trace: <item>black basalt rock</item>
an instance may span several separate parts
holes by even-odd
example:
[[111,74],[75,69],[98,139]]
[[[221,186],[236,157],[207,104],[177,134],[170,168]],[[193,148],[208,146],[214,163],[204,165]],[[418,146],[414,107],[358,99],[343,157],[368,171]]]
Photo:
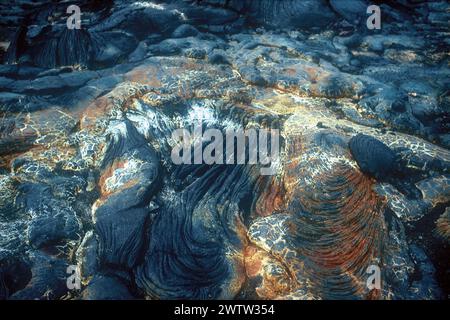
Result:
[[350,150],[352,155],[360,167],[361,171],[378,179],[382,179],[394,172],[396,167],[396,155],[390,148],[380,141],[370,136],[362,134],[358,134],[350,139],[349,144]]
[[94,44],[91,36],[88,31],[81,29],[81,30],[62,28],[61,31],[52,32],[52,31],[45,32],[46,38],[41,41],[36,41],[29,45],[26,52],[30,55],[34,64],[38,66],[52,68],[59,66],[80,65],[85,66],[91,61],[94,50]]
[[129,292],[126,286],[116,278],[104,275],[96,275],[90,282],[86,289],[82,292],[82,298],[86,300],[129,300],[134,298]]
[[[0,259],[0,300],[6,299],[17,291],[23,289],[26,285],[31,279],[31,271],[29,266],[23,259],[19,258],[7,257],[9,258]],[[0,257],[1,258],[1,252]]]
[[80,230],[80,223],[77,218],[75,210],[70,206],[68,202],[62,200],[55,196],[50,185],[44,184],[25,184],[21,187],[18,199],[22,204],[25,210],[31,217],[27,230],[28,241],[33,247],[38,248],[52,246],[64,240],[78,238],[77,234]]
[[67,263],[62,259],[53,257],[39,251],[35,251],[30,254],[31,266],[31,272],[32,276],[30,280],[23,289],[18,291],[9,297],[14,300],[53,299],[57,299],[63,296],[67,291],[66,281],[67,277]]
[[108,138],[108,145],[103,164],[102,197],[99,201],[98,207],[95,211],[95,230],[99,237],[100,260],[105,264],[132,267],[136,262],[143,244],[143,239],[146,222],[149,216],[148,211],[145,207],[159,186],[159,160],[155,151],[128,121],[123,121],[113,126]]
[[187,24],[182,24],[184,25],[180,25],[172,34],[172,38],[183,38],[187,37],[196,36],[200,33],[199,32],[196,28],[192,26]]
[[[227,257],[226,252],[230,250],[242,250],[242,243],[236,232],[236,226],[238,207],[246,194],[251,194],[253,179],[249,173],[249,168],[244,166],[235,166],[219,165],[207,166],[185,165],[178,168],[174,173],[176,180],[189,184],[184,190],[180,191],[181,199],[174,205],[163,205],[155,219],[152,225],[149,244],[144,263],[135,270],[136,284],[150,296],[157,296],[164,299],[192,299],[231,298],[232,294],[228,285],[236,277],[233,264]],[[209,224],[212,218],[217,219],[217,223]],[[223,206],[224,199],[228,199],[227,205]]]

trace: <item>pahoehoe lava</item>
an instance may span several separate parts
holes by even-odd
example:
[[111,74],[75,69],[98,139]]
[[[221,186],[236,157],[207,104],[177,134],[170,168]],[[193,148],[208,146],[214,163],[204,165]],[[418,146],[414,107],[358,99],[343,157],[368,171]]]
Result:
[[[369,30],[366,24],[369,1],[301,0],[154,0],[75,1],[81,11],[81,29],[68,29],[67,2],[4,0],[0,5],[0,217],[0,299],[448,299],[449,291],[450,202],[449,27],[450,5],[444,0],[378,0],[383,16],[381,30]],[[279,130],[279,158],[273,159],[271,175],[260,174],[268,163],[250,162],[251,152],[265,149],[245,137],[245,163],[195,163],[174,163],[171,153],[176,143],[172,134],[179,129],[192,130],[199,121],[203,131],[211,130],[223,136],[230,130]],[[73,290],[67,286],[68,266],[79,269],[80,290]],[[369,286],[367,281],[373,266],[380,268],[381,287]],[[193,139],[185,141],[192,152],[209,144]]]

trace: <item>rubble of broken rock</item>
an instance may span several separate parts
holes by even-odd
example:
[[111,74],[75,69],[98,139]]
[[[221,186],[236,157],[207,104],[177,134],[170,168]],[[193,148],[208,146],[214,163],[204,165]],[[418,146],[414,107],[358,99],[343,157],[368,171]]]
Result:
[[[279,0],[135,1],[78,1],[82,14],[81,29],[67,29],[67,2],[7,1],[0,3],[1,48],[0,85],[0,299],[412,299],[446,299],[450,293],[450,171],[450,113],[449,25],[450,7],[447,1],[395,0],[376,1],[383,13],[382,30],[366,29],[368,1]],[[170,159],[173,130],[190,127],[194,120],[203,120],[204,126],[225,132],[228,128],[279,128],[282,137],[281,154],[275,176],[261,176],[258,165],[175,165]],[[75,265],[80,269],[81,290],[68,290],[66,283],[68,265]],[[368,266],[380,266],[382,283],[380,290],[367,287]]]

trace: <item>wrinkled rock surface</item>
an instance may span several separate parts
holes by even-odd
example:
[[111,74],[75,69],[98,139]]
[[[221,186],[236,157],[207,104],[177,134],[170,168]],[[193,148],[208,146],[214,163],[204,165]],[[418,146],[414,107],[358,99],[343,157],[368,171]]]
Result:
[[[67,2],[6,0],[0,6],[0,299],[445,299],[450,293],[449,273],[450,135],[449,5],[447,1],[379,0],[382,14],[382,30],[369,30],[366,26],[368,0],[326,0],[78,1],[81,11],[81,29],[67,29]],[[262,164],[175,164],[171,157],[174,129],[191,128],[200,120],[205,128],[224,133],[230,128],[280,130],[280,156],[273,175],[261,175]],[[380,267],[382,288],[367,287],[368,267]],[[80,276],[80,291],[67,287],[68,266],[76,266]],[[246,148],[258,148],[246,141]]]

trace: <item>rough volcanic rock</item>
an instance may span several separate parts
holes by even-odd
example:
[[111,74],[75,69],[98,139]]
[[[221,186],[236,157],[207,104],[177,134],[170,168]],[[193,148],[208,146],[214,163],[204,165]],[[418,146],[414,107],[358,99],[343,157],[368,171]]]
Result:
[[396,167],[396,155],[392,150],[380,141],[377,140],[372,137],[366,135],[358,134],[350,139],[349,144],[350,150],[362,172],[363,172],[381,179],[393,173]]
[[[158,210],[157,216],[150,232],[154,241],[150,240],[145,262],[136,272],[137,283],[151,296],[155,295],[168,299],[179,298],[200,299],[223,298],[231,298],[236,295],[242,281],[242,276],[238,271],[242,266],[240,261],[232,256],[242,249],[242,241],[239,237],[239,226],[242,222],[238,212],[240,199],[245,196],[248,185],[246,174],[241,167],[216,166],[208,170],[191,168],[196,172],[204,172],[183,190],[180,201],[167,209],[165,206]],[[228,196],[230,201],[227,207],[222,207],[220,201]],[[220,223],[212,225],[207,223],[217,215]],[[184,175],[187,168],[179,171]],[[226,257],[231,254],[231,259]]]
[[22,188],[26,211],[31,216],[31,220],[27,231],[30,244],[38,248],[44,246],[57,243],[63,240],[74,239],[78,237],[78,233],[80,229],[80,224],[74,210],[65,202],[54,199],[48,186],[35,184],[37,185],[23,185]]
[[9,299],[18,300],[30,300],[39,299],[44,300],[61,298],[68,291],[66,284],[67,275],[66,271],[67,265],[65,261],[39,252],[35,252],[30,255],[31,263],[31,271],[32,275],[31,279],[23,289],[16,292]]
[[[67,2],[21,0],[17,2],[6,0],[0,3],[0,196],[0,299],[438,299],[448,297],[448,213],[450,184],[448,31],[446,1],[392,0],[376,1],[382,11],[382,29],[366,29],[368,1],[300,0],[78,1],[81,11],[81,29],[67,29]],[[198,130],[224,136],[232,130],[279,130],[278,144],[260,145],[250,135],[241,143],[245,148],[244,163],[213,163],[195,160],[199,151],[207,150],[212,157],[235,149],[211,140],[194,135],[185,141],[188,149],[184,164],[174,161],[172,152],[177,143],[174,131],[184,128],[190,134]],[[79,268],[81,290],[69,290],[67,266]],[[379,270],[382,278],[380,289],[367,286],[370,270]],[[278,149],[280,154],[267,165],[265,151]]]
[[206,4],[216,5],[220,5],[238,12],[247,13],[247,18],[250,23],[262,24],[272,27],[302,27],[323,26],[332,21],[334,14],[327,5],[325,1],[312,1],[308,0],[304,1],[286,0],[277,1],[271,0],[254,1],[248,0],[243,1],[207,0],[209,1],[201,1]]
[[84,290],[82,294],[82,298],[86,300],[131,300],[133,297],[129,292],[126,286],[116,279],[105,275],[96,275],[89,283],[89,285]]
[[81,277],[84,281],[88,279],[95,275],[99,267],[98,246],[98,241],[92,230],[89,230],[85,235],[76,252],[76,256]]
[[137,131],[129,121],[118,122],[110,127],[108,135],[107,149],[104,157],[99,185],[101,192],[101,197],[94,205],[93,216],[96,232],[99,237],[99,251],[101,264],[110,264],[132,268],[135,264],[140,252],[145,236],[146,222],[150,216],[146,206],[158,187],[159,161],[155,151]]
[[365,22],[366,12],[370,4],[367,0],[354,0],[346,1],[334,0],[330,0],[330,4],[332,8],[348,21],[352,23],[363,21]]
[[183,38],[187,37],[194,36],[198,35],[198,30],[194,27],[188,24],[182,24],[184,25],[180,25],[172,34],[172,38]]
[[0,299],[2,300],[6,299],[13,294],[18,291],[24,288],[31,279],[32,275],[29,265],[21,259],[10,257],[6,257],[6,253],[0,251]]
[[448,242],[450,242],[450,209],[448,208],[447,208],[444,213],[440,216],[436,223],[436,230],[440,237],[444,239]]

